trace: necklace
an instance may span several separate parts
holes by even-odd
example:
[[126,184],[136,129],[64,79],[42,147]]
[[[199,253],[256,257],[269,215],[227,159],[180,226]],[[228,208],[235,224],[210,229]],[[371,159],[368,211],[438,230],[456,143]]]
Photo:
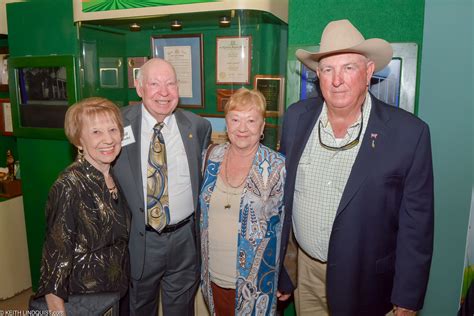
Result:
[[[112,177],[109,173],[104,173],[104,179],[106,184],[107,190],[108,188],[109,193],[114,200],[118,200],[118,191],[114,181]],[[111,186],[111,187],[109,186],[110,184]]]
[[[248,176],[249,171],[252,165],[252,163],[245,169],[249,169],[244,174],[243,178],[242,179],[237,186],[232,185],[229,180],[228,173],[229,175],[228,168],[229,160],[229,156],[231,148],[232,145],[230,145],[226,153],[225,158],[225,181],[228,186],[232,189],[238,189],[242,187]],[[241,192],[236,193],[230,192],[229,193],[226,189],[227,203],[224,207],[227,211],[231,209],[230,199],[229,194],[236,195],[241,194]],[[244,156],[245,158],[250,156],[256,153],[251,153]]]
[[[232,144],[228,149],[225,156],[225,180],[227,184],[228,185],[232,188],[236,189],[241,187],[246,179],[247,179],[248,173],[252,164],[248,167],[249,170],[245,173],[242,179],[238,185],[236,186],[232,185],[229,181],[228,174],[228,164],[229,158],[228,158]],[[246,157],[250,156],[250,154],[246,156]]]
[[111,188],[108,188],[108,190],[113,199],[116,200],[118,199],[118,191],[115,185]]
[[241,190],[242,186],[236,189],[231,188],[233,187],[226,187],[224,181],[220,176],[219,178],[221,179],[219,183],[216,183],[216,187],[221,193],[225,194],[226,198],[226,204],[224,205],[224,209],[230,211],[232,207],[231,201],[231,197],[240,196],[242,192]]

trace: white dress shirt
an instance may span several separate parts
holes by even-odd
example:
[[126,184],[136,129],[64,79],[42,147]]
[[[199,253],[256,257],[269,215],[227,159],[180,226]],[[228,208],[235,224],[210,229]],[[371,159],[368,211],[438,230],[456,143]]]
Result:
[[[194,211],[191,181],[188,160],[174,113],[164,119],[164,126],[161,131],[165,142],[166,150],[168,173],[168,189],[170,217],[170,224],[175,224],[191,215]],[[154,132],[153,128],[157,122],[142,104],[141,141],[141,170],[142,174],[145,209],[146,211],[147,191],[147,174],[149,147]],[[145,211],[145,222],[147,222],[147,215]]]

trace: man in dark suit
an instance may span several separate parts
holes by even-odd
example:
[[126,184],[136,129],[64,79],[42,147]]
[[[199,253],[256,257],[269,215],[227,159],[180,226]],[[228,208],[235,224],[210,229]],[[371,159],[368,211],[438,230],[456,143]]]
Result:
[[[190,112],[176,109],[179,101],[178,84],[175,71],[171,64],[162,59],[153,58],[141,67],[135,83],[137,93],[142,99],[143,104],[139,106],[133,105],[123,109],[124,128],[125,132],[122,151],[114,167],[114,171],[132,212],[132,217],[129,246],[131,262],[130,306],[132,315],[156,315],[160,294],[164,315],[194,315],[194,298],[199,278],[199,252],[197,203],[201,177],[202,152],[210,143],[211,127],[208,121]],[[154,163],[151,152],[161,152],[164,145],[164,163]],[[162,225],[155,226],[154,222],[158,218],[164,218]],[[156,216],[156,205],[162,206],[160,216]],[[155,144],[158,139],[161,144]],[[155,176],[162,177],[157,180]]]
[[392,58],[392,47],[382,39],[365,39],[348,20],[330,22],[323,31],[319,53],[313,53],[298,49],[296,56],[303,64],[317,72],[323,97],[301,101],[291,106],[285,114],[281,144],[282,151],[286,156],[287,175],[285,192],[287,220],[283,228],[287,239],[292,225],[298,246],[298,274],[296,296],[297,315],[384,315],[392,310],[394,315],[413,315],[422,308],[428,280],[433,246],[433,176],[429,126],[412,114],[381,102],[367,91],[373,73],[384,68]]

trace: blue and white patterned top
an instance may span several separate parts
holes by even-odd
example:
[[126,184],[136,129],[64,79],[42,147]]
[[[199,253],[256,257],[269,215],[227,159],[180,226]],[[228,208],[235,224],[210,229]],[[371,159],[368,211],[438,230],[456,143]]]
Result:
[[[283,203],[284,183],[286,174],[285,165],[285,158],[280,154],[261,144],[255,155],[252,166],[245,182],[241,198],[240,207],[236,263],[237,278],[236,282],[235,315],[274,315],[276,311],[277,300],[276,296],[280,266],[279,260],[282,224],[284,219],[284,207]],[[211,314],[215,315],[212,291],[208,266],[209,258],[208,219],[209,205],[223,158],[230,143],[226,143],[213,148],[209,156],[206,169],[204,173],[200,196],[201,215],[200,222],[201,229],[202,277],[201,287],[204,298],[209,307]]]

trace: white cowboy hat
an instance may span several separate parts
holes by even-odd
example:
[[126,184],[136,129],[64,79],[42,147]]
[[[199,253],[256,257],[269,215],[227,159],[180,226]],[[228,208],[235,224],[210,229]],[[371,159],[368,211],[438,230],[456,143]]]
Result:
[[347,20],[331,21],[325,28],[322,34],[319,52],[311,52],[301,49],[296,50],[296,57],[305,65],[316,72],[319,60],[327,56],[342,53],[356,53],[364,55],[375,63],[375,73],[383,68],[391,61],[393,54],[393,50],[390,44],[383,39],[375,38],[365,40],[361,33]]

